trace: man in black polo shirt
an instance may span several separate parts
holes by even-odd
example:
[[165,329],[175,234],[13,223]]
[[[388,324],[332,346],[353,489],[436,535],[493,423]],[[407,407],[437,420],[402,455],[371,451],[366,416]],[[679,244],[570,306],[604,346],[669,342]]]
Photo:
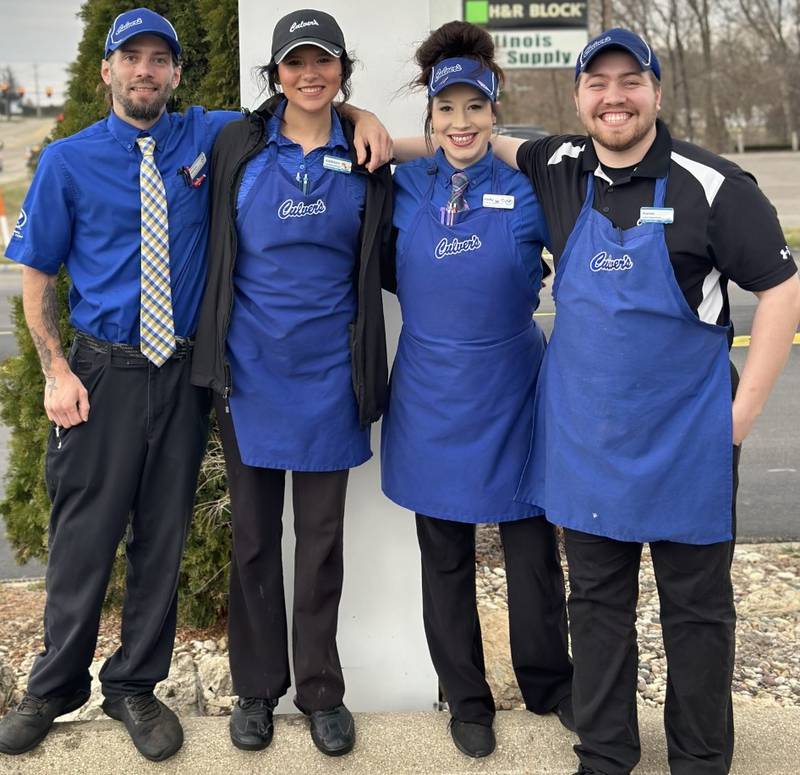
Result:
[[[645,41],[627,30],[610,29],[588,43],[576,63],[575,105],[589,136],[560,136],[527,143],[501,136],[492,143],[498,156],[528,174],[547,215],[556,267],[553,290],[558,316],[540,377],[533,450],[517,498],[544,507],[551,522],[564,526],[571,587],[569,610],[575,668],[573,690],[581,774],[629,774],[640,758],[636,710],[637,656],[635,621],[641,544],[649,542],[659,593],[668,675],[665,717],[670,771],[675,775],[729,772],[733,748],[731,697],[735,617],[730,572],[735,531],[735,497],[739,451],[786,360],[800,314],[800,282],[774,210],[750,176],[733,163],[673,137],[657,116],[662,96],[658,60]],[[732,338],[727,290],[729,279],[759,296],[748,357],[738,381],[727,352]]]

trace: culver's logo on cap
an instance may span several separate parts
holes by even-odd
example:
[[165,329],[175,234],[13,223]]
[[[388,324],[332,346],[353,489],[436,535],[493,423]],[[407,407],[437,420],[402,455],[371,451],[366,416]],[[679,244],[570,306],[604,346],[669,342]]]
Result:
[[439,260],[443,259],[448,256],[456,255],[462,253],[475,251],[481,248],[482,244],[477,234],[473,234],[465,239],[459,240],[456,236],[451,239],[442,238],[436,246],[434,253],[435,258]]
[[300,20],[302,21],[292,23],[289,29],[289,32],[293,32],[300,29],[311,26],[319,26],[318,20],[314,19],[309,20]]
[[325,213],[327,208],[324,201],[320,198],[315,202],[307,204],[301,201],[295,202],[290,198],[281,203],[278,209],[278,216],[281,220],[285,220],[289,218],[295,218],[318,215]]
[[583,49],[580,55],[581,65],[585,62],[587,57],[596,49],[611,42],[611,36],[607,36],[600,39],[595,40]]
[[625,271],[633,268],[634,263],[630,256],[626,254],[619,258],[615,258],[605,251],[601,251],[593,256],[590,262],[590,267],[593,272],[606,271]]
[[460,64],[457,64],[453,66],[446,66],[442,67],[435,71],[434,77],[434,81],[438,81],[448,75],[459,72],[462,72],[463,68]]
[[119,35],[132,27],[142,25],[143,21],[141,17],[138,17],[137,19],[129,21],[119,26],[116,30],[115,34]]

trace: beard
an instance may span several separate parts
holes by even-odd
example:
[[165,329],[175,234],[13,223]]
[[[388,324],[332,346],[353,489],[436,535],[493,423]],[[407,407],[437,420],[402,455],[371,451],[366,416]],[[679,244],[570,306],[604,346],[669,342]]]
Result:
[[[125,115],[131,119],[141,121],[152,121],[158,118],[172,95],[173,89],[170,83],[165,84],[163,88],[156,90],[148,101],[138,101],[130,96],[129,89],[122,84],[117,78],[112,75],[111,83],[112,95],[115,102],[120,105]],[[155,84],[144,82],[142,85],[155,86]]]
[[592,139],[601,146],[611,151],[618,152],[623,152],[631,149],[641,142],[651,132],[653,124],[649,125],[642,125],[635,127],[633,132],[625,136],[620,136],[604,132],[602,129],[598,130],[591,127],[587,127],[587,132]]

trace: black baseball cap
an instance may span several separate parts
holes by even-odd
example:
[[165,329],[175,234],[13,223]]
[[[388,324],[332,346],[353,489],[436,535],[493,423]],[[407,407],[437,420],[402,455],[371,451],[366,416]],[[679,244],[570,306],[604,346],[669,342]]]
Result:
[[286,15],[278,21],[273,31],[272,48],[272,59],[276,65],[280,63],[289,52],[302,45],[313,45],[321,48],[333,56],[339,57],[344,53],[345,47],[343,32],[334,18],[325,12],[311,9],[302,9]]

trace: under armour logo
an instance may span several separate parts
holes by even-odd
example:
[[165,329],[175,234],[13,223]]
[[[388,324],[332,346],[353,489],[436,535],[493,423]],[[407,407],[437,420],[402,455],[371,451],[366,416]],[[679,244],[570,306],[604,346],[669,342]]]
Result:
[[781,256],[783,259],[789,261],[792,256],[791,252],[787,244],[780,252]]

